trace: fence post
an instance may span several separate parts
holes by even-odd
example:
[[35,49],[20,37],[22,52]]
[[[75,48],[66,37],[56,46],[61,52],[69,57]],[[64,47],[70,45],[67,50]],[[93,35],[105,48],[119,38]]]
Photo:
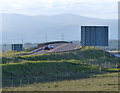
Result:
[[99,71],[101,71],[101,65],[99,68]]
[[37,82],[37,76],[36,78],[36,84]]
[[109,69],[111,66],[110,61],[109,63]]
[[118,66],[116,63],[115,65],[116,69]]
[[56,75],[56,82],[57,80],[57,73]]
[[28,86],[29,84],[29,76],[28,78]]
[[22,86],[22,79],[20,79],[20,86]]
[[12,80],[12,88],[13,86],[13,78]]

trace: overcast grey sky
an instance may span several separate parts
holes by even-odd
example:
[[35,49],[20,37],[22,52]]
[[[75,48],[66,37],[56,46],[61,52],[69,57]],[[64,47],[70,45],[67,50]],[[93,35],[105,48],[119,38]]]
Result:
[[120,0],[0,0],[0,12],[3,13],[15,13],[29,15],[51,15],[62,14],[69,13],[76,14],[84,16],[97,18],[112,19],[117,19],[118,13],[118,1]]

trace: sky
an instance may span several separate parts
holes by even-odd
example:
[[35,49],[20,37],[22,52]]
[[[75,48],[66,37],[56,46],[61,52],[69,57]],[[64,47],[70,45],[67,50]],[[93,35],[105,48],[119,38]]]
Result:
[[91,17],[96,18],[113,19],[117,19],[118,15],[118,1],[120,0],[0,0],[0,13],[12,13],[28,15],[51,15],[66,14],[75,14],[83,16]]

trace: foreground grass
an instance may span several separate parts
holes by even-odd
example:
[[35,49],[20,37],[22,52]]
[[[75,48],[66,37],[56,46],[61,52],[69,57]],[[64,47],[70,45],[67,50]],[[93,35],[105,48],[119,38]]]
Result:
[[41,83],[37,84],[33,84],[20,87],[16,87],[4,88],[3,91],[118,91],[118,73],[108,73],[106,74],[94,75],[94,76],[90,78],[86,78],[77,80],[67,80],[56,82]]

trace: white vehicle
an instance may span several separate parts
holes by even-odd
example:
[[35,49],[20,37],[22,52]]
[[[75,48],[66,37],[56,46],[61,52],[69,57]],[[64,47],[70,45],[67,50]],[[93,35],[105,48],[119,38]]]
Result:
[[51,44],[47,46],[51,49],[55,48],[54,47],[54,45],[51,45]]
[[54,48],[54,45],[50,44],[46,46],[45,45],[44,50],[49,50]]

